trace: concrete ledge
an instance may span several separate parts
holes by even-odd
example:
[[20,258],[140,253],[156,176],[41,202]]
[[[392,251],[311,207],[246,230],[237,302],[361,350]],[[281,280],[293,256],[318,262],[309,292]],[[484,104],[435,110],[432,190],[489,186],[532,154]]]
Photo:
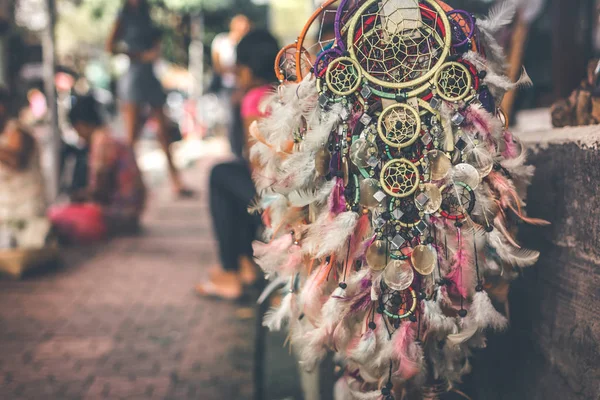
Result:
[[582,127],[570,127],[541,131],[520,133],[519,136],[524,143],[534,148],[538,147],[545,148],[553,144],[559,145],[572,143],[584,149],[597,149],[600,142],[600,125],[594,125]]
[[534,150],[529,161],[538,168],[529,192],[528,212],[531,216],[550,220],[553,226],[545,228],[522,226],[520,241],[528,247],[540,249],[542,256],[537,266],[523,271],[522,279],[516,281],[511,291],[511,330],[505,334],[492,337],[489,342],[489,348],[475,358],[475,371],[465,384],[465,391],[475,400],[597,400],[600,392],[600,149],[600,125],[581,128],[568,128],[542,132],[527,133],[521,137]]

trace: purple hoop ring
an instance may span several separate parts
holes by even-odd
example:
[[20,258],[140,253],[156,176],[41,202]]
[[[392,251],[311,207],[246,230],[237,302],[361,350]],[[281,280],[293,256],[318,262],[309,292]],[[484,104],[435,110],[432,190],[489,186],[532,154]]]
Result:
[[[317,57],[313,65],[314,71],[314,75],[318,77],[322,77],[327,69],[331,61],[342,56],[343,51],[336,47],[321,52]],[[324,63],[323,68],[318,68],[322,61]],[[330,57],[329,61],[326,57]]]
[[456,48],[461,47],[467,44],[473,37],[475,33],[476,26],[475,21],[472,14],[468,12],[463,10],[456,9],[447,13],[447,15],[451,21],[458,24],[458,22],[452,16],[452,14],[457,14],[461,16],[464,21],[468,23],[470,29],[468,33],[464,32],[466,36],[464,40],[458,43],[453,43],[452,47]]

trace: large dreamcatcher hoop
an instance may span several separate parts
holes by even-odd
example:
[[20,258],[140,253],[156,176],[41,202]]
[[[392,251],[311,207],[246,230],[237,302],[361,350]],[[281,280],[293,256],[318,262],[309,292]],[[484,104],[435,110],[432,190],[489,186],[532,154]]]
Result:
[[466,219],[474,209],[476,198],[473,189],[466,184],[457,181],[444,187],[442,190],[442,196],[441,215],[445,218],[456,221]]
[[450,52],[452,41],[448,17],[442,7],[435,0],[424,0],[418,3],[419,20],[413,17],[409,18],[402,14],[415,10],[394,7],[394,11],[387,16],[383,14],[388,0],[383,2],[379,0],[369,0],[358,10],[351,20],[348,35],[348,50],[353,58],[361,65],[365,77],[369,82],[384,88],[399,90],[413,88],[427,83],[445,61]]
[[378,132],[382,140],[388,145],[395,148],[404,148],[412,145],[418,138],[421,131],[421,119],[418,111],[406,104],[402,103],[397,103],[385,109],[381,114],[378,121]]
[[339,96],[346,96],[352,94],[360,87],[362,76],[360,66],[356,61],[348,57],[341,57],[332,61],[327,68],[326,77],[327,86],[331,92]]
[[396,159],[388,162],[382,169],[380,175],[380,181],[382,189],[391,196],[398,198],[402,198],[410,196],[417,190],[420,180],[420,174],[418,168],[413,163],[406,159]]

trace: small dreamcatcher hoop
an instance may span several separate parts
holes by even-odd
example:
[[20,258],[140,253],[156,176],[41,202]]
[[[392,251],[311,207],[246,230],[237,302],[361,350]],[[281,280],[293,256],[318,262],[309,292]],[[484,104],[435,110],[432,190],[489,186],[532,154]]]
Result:
[[404,198],[410,196],[417,190],[420,180],[420,176],[418,168],[411,162],[405,159],[396,159],[388,162],[382,169],[380,175],[380,181],[382,189],[391,196],[398,198]]
[[276,58],[275,63],[275,72],[278,79],[281,83],[288,82],[298,82],[298,69],[302,70],[304,74],[309,73],[312,63],[309,54],[304,48],[301,49],[299,69],[297,64],[298,60],[296,56],[298,52],[296,44],[290,44],[281,49]]
[[352,18],[348,33],[348,49],[351,55],[361,66],[366,79],[376,85],[390,89],[404,89],[413,88],[427,83],[445,61],[450,51],[452,38],[450,32],[450,25],[446,12],[435,0],[424,0],[419,2],[418,11],[421,15],[421,22],[403,18],[404,9],[396,9],[387,17],[382,15],[387,1],[367,0]]
[[453,39],[452,47],[457,48],[465,46],[474,36],[476,27],[473,15],[467,11],[455,9],[447,13],[450,21]]
[[388,317],[397,321],[411,317],[416,311],[418,301],[416,291],[411,287],[403,291],[396,291],[388,287],[382,280],[381,287],[383,293],[380,297],[379,302],[380,311]]
[[444,100],[452,102],[466,99],[471,92],[473,82],[473,78],[469,69],[461,63],[455,62],[449,62],[442,65],[440,69],[436,73],[434,80],[436,87],[437,95]]
[[442,196],[441,215],[445,218],[456,221],[466,219],[474,209],[476,200],[474,190],[465,184],[457,181],[444,187],[442,190]]
[[314,12],[308,20],[300,34],[298,38],[296,46],[297,50],[296,56],[297,70],[298,82],[302,81],[302,79],[306,76],[306,72],[300,68],[302,57],[301,49],[303,49],[307,34],[308,34],[314,22],[318,20],[319,18],[328,8],[339,0],[327,0]]
[[381,114],[378,121],[378,132],[382,140],[391,147],[398,148],[404,148],[412,145],[417,140],[421,130],[421,119],[418,111],[406,104],[402,103],[398,103],[386,108]]
[[362,76],[360,66],[352,59],[348,57],[341,57],[332,61],[327,68],[326,77],[327,86],[331,92],[339,96],[346,96],[355,92],[360,86]]

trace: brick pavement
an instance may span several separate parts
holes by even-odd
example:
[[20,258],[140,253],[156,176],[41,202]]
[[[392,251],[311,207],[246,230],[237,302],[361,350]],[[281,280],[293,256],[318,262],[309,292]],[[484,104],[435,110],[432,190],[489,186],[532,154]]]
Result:
[[[34,274],[21,281],[0,280],[0,400],[27,399],[87,400],[104,399],[249,399],[253,388],[251,378],[254,330],[254,318],[242,315],[239,305],[198,299],[191,290],[215,261],[215,246],[207,217],[207,207],[201,200],[172,201],[168,192],[159,190],[154,193],[146,218],[144,233],[136,237],[120,238],[93,248],[68,249],[65,253],[64,265],[57,269]],[[282,337],[271,337],[269,341],[272,362],[269,380],[273,399],[281,399],[296,392],[294,363],[281,348]],[[189,174],[188,179],[201,187],[207,164]]]

